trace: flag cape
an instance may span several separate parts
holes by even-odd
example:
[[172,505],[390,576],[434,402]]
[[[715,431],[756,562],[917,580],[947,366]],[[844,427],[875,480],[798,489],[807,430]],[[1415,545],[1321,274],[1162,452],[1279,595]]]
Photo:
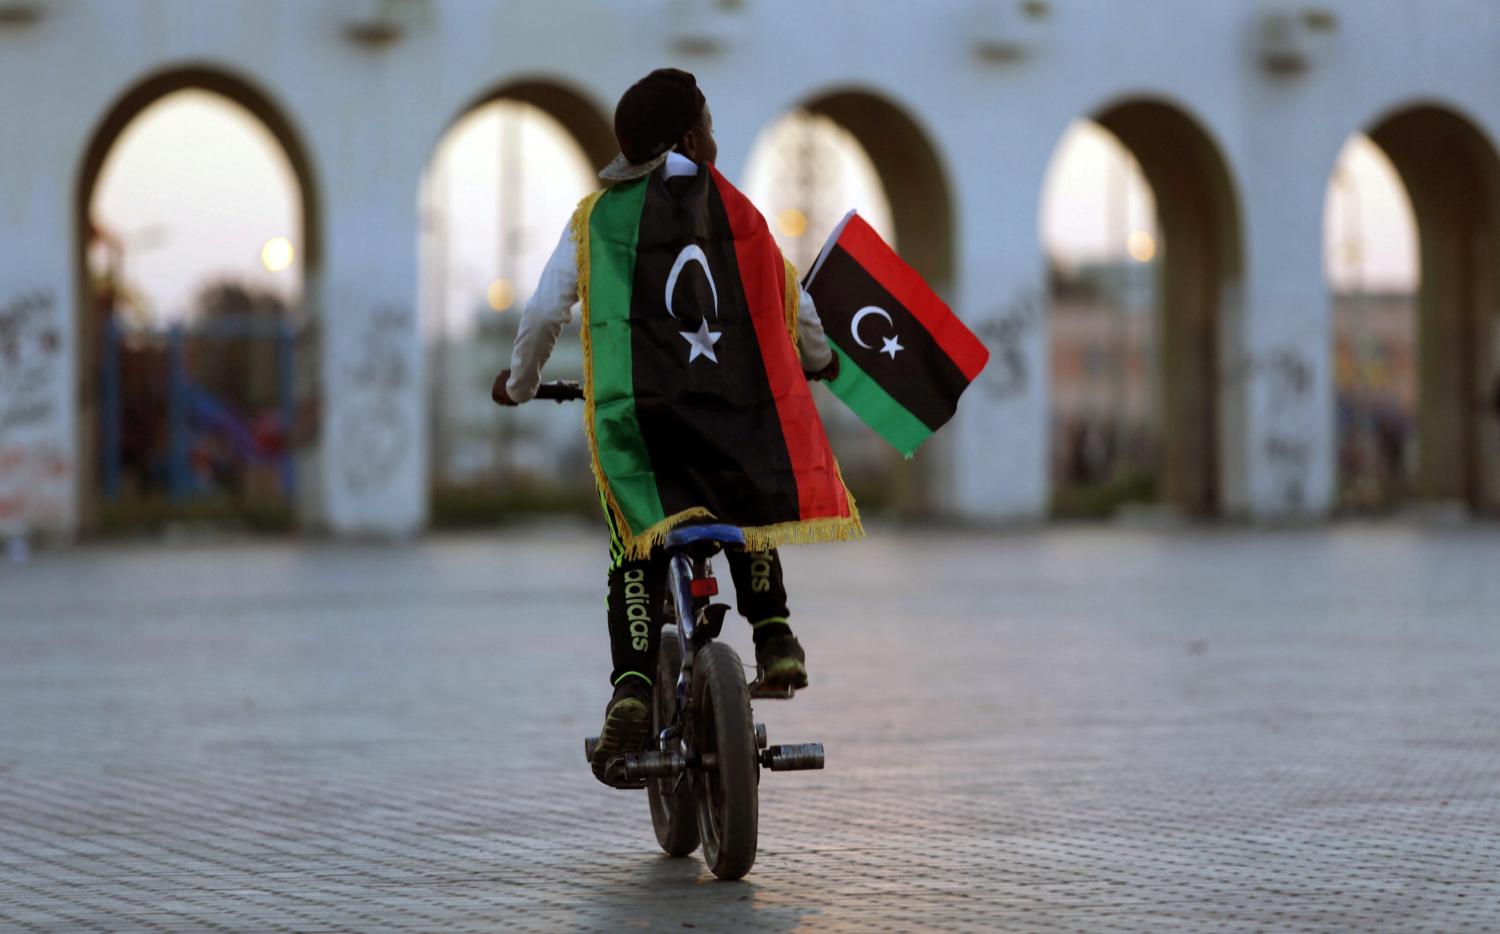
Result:
[[573,219],[580,275],[586,428],[595,477],[629,558],[644,556],[663,542],[669,529],[691,519],[710,519],[742,527],[749,547],[757,550],[788,543],[848,539],[862,534],[858,513],[844,485],[802,372],[794,340],[798,292],[794,272],[783,260],[759,212],[711,166],[704,165],[685,192],[671,193],[658,173],[611,187],[582,201]]
[[828,239],[806,282],[831,344],[841,356],[840,375],[829,388],[866,423],[907,458],[955,413],[959,396],[985,366],[990,353],[918,275],[888,247],[863,219],[851,211]]

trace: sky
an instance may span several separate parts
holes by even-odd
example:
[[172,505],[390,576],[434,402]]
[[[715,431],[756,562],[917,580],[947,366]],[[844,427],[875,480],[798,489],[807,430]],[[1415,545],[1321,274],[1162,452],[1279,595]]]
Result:
[[1073,122],[1059,142],[1043,184],[1039,230],[1044,249],[1053,261],[1066,268],[1083,263],[1116,261],[1124,257],[1131,232],[1142,231],[1154,238],[1156,234],[1154,198],[1135,159],[1113,136],[1090,120]]
[[[104,163],[91,206],[92,217],[126,240],[126,278],[155,322],[178,320],[201,288],[226,277],[273,290],[295,305],[301,292],[300,197],[292,168],[274,136],[245,109],[213,93],[187,90],[171,94],[152,105],[125,129]],[[551,117],[530,105],[498,101],[464,116],[443,138],[419,187],[424,328],[465,333],[479,314],[514,312],[522,307],[577,200],[597,185],[581,149]],[[844,210],[854,206],[900,249],[877,173],[855,138],[827,119],[794,112],[763,131],[750,156],[741,186],[760,205],[787,254],[804,267]],[[1061,264],[1122,259],[1155,235],[1153,199],[1136,163],[1114,137],[1090,121],[1077,121],[1060,141],[1044,185],[1038,231],[1046,252]],[[1418,276],[1412,210],[1392,166],[1371,142],[1356,134],[1343,149],[1325,198],[1325,277],[1336,287],[1410,291]],[[290,239],[296,260],[285,270],[270,272],[262,262],[262,247],[277,236]],[[503,189],[499,167],[508,152],[527,153]],[[797,213],[787,192],[800,182],[812,193]]]
[[[231,279],[270,290],[294,304],[301,293],[300,197],[292,166],[274,135],[251,113],[222,96],[196,89],[169,94],[145,109],[122,133],[103,163],[90,208],[92,219],[125,241],[125,279],[145,301],[150,318],[156,322],[181,320],[200,289],[220,279]],[[261,251],[276,236],[292,239],[296,260],[285,270],[272,274],[261,264]]]
[[1414,215],[1410,200],[1391,161],[1369,138],[1360,133],[1350,138],[1342,148],[1333,179],[1324,197],[1324,277],[1339,291],[1414,291],[1419,280],[1419,260]]

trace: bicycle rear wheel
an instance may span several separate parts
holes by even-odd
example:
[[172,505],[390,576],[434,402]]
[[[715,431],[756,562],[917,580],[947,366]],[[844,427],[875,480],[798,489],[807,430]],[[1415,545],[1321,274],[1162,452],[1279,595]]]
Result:
[[[667,854],[676,857],[689,855],[700,845],[696,809],[691,781],[678,781],[680,776],[651,781],[647,788],[653,827],[659,844]],[[672,722],[676,704],[676,682],[681,666],[681,655],[676,626],[662,627],[653,693],[653,721],[655,737]]]
[[755,861],[758,832],[758,773],[757,748],[749,696],[739,656],[727,644],[711,643],[696,655],[693,674],[693,746],[705,764],[693,774],[698,807],[698,828],[706,863],[717,878],[729,880],[743,878]]

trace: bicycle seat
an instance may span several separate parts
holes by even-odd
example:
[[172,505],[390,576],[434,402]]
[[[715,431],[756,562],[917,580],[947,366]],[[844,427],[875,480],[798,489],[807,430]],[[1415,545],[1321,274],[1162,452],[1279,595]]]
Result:
[[668,533],[665,544],[667,551],[683,550],[697,544],[708,543],[723,545],[743,546],[745,542],[743,533],[738,527],[727,524],[702,524],[677,527]]

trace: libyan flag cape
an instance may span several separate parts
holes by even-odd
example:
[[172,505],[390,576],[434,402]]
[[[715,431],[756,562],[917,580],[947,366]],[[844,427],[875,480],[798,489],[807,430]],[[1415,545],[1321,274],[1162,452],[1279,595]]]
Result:
[[798,292],[794,271],[783,260],[760,213],[711,166],[703,165],[685,189],[669,188],[658,173],[611,187],[582,201],[572,221],[579,259],[586,426],[595,478],[629,558],[646,556],[676,524],[705,518],[742,527],[749,547],[759,550],[787,543],[847,539],[861,535],[858,513],[844,485],[803,375],[795,345]]
[[955,413],[960,395],[986,365],[990,353],[919,276],[853,211],[832,232],[805,283],[831,342],[842,358],[839,376],[829,389],[884,439],[908,457]]

